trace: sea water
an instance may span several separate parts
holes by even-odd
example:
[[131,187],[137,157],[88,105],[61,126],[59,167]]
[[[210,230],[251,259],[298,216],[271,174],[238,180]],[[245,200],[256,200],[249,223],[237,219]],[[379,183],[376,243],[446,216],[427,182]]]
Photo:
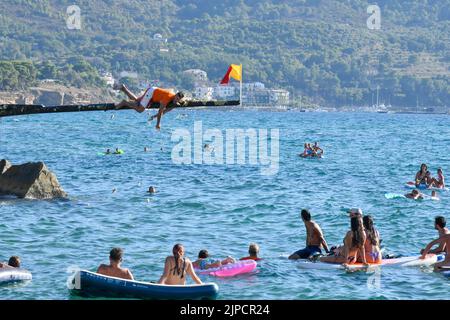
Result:
[[[417,255],[426,244],[437,237],[433,218],[440,214],[449,219],[450,192],[439,192],[441,201],[417,201],[406,199],[385,199],[385,193],[406,193],[405,182],[412,180],[421,163],[427,163],[432,175],[441,166],[445,174],[450,172],[450,117],[445,115],[413,115],[399,114],[251,111],[232,109],[204,109],[200,110],[175,110],[163,117],[161,131],[157,131],[146,115],[130,111],[51,114],[1,118],[0,123],[0,157],[17,164],[33,161],[44,161],[70,197],[66,200],[37,201],[0,197],[0,260],[6,261],[12,255],[20,255],[23,267],[33,272],[33,280],[23,285],[0,287],[0,299],[71,299],[66,283],[73,267],[95,271],[100,263],[107,263],[110,249],[118,246],[125,250],[123,266],[131,269],[137,280],[157,282],[163,270],[165,257],[171,254],[172,245],[179,242],[184,244],[187,257],[194,261],[199,250],[206,249],[216,258],[247,256],[249,242],[260,244],[262,261],[256,273],[222,279],[202,276],[203,281],[215,281],[221,289],[217,299],[450,299],[450,281],[428,268],[407,268],[387,267],[377,271],[347,273],[343,270],[306,270],[286,257],[305,246],[305,228],[299,217],[301,208],[310,209],[313,219],[321,226],[329,246],[340,244],[349,228],[347,208],[360,206],[365,214],[371,214],[381,235],[386,252],[404,255]],[[171,153],[178,142],[171,139],[176,129],[192,130],[199,120],[205,129],[256,129],[279,130],[279,153],[278,170],[272,175],[261,175],[261,165],[247,163],[235,164],[174,163]],[[316,141],[325,151],[324,159],[302,159],[303,143]],[[97,155],[108,148],[125,150],[123,155]],[[148,186],[156,186],[157,194],[147,194]]]

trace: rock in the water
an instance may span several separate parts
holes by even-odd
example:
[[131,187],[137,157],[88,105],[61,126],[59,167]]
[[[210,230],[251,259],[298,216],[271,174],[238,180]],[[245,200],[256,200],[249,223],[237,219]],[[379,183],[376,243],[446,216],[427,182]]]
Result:
[[12,165],[6,160],[0,160],[0,194],[11,195],[15,195],[20,198],[48,199],[52,198],[67,197],[67,195],[63,190],[59,184],[55,174],[48,170],[47,166],[43,162],[29,163],[21,165]]

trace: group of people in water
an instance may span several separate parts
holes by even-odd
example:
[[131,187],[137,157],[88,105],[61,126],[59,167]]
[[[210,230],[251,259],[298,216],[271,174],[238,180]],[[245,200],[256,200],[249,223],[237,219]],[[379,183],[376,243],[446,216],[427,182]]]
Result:
[[[172,250],[172,255],[166,258],[163,273],[158,282],[159,284],[174,285],[185,285],[186,281],[186,275],[189,275],[195,283],[202,284],[202,282],[195,272],[195,269],[204,270],[214,268],[219,268],[224,265],[235,263],[238,261],[230,256],[223,259],[214,259],[210,256],[209,252],[205,249],[200,250],[197,260],[193,262],[188,258],[184,256],[185,252],[183,244],[176,244]],[[109,261],[109,265],[103,264],[98,267],[97,273],[108,276],[131,280],[135,280],[130,270],[121,266],[123,259],[123,250],[120,248],[113,248],[110,252]],[[240,259],[241,261],[246,260],[251,260],[258,261],[262,259],[258,257],[259,251],[259,246],[252,242],[249,247],[249,255]]]
[[[342,264],[346,265],[351,264],[360,263],[364,266],[369,266],[369,264],[380,264],[383,258],[380,246],[382,242],[379,231],[375,228],[372,216],[368,215],[363,216],[361,208],[355,208],[348,211],[350,219],[350,229],[346,234],[343,241],[343,245],[336,247],[329,248],[322,231],[319,225],[311,219],[311,215],[309,211],[305,209],[301,211],[300,215],[306,229],[306,247],[295,252],[289,256],[289,259],[309,259],[320,262]],[[450,233],[446,225],[446,220],[442,215],[435,218],[435,228],[438,232],[438,238],[429,243],[425,248],[420,251],[422,260],[426,258],[427,254],[446,253],[444,261],[435,264],[435,271],[441,271],[450,268]],[[323,254],[322,249],[327,253]],[[437,245],[435,249],[432,248]]]
[[115,154],[122,154],[125,152],[122,149],[116,148],[114,152],[110,151],[112,150],[108,148],[105,153],[106,155]]
[[432,188],[444,189],[445,187],[445,177],[444,177],[442,169],[440,168],[437,169],[437,177],[432,177],[427,165],[423,163],[420,168],[420,169],[416,174],[414,183],[416,187],[417,188],[421,187]]
[[298,156],[305,158],[312,158],[317,157],[315,158],[320,158],[323,156],[324,152],[322,148],[320,148],[318,142],[315,142],[312,146],[311,143],[305,143],[304,146],[304,151]]

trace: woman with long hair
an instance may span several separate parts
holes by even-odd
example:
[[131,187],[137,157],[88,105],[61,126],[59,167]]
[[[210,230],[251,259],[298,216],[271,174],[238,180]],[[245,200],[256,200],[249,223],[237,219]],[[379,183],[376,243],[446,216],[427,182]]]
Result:
[[184,257],[184,249],[183,245],[178,243],[173,247],[172,252],[173,255],[166,258],[165,263],[164,272],[158,282],[159,284],[174,285],[185,285],[186,281],[186,274],[189,274],[194,281],[198,284],[202,284],[202,281],[198,277],[195,272],[191,262],[188,258]]
[[365,253],[366,259],[368,263],[381,263],[382,257],[380,247],[380,236],[378,230],[374,226],[373,218],[369,215],[363,216],[363,222],[364,228],[366,235],[366,240],[364,246]]
[[356,263],[359,259],[363,264],[367,265],[364,249],[364,244],[366,240],[366,234],[364,230],[361,216],[356,216],[351,218],[351,230],[348,231],[344,239],[344,245],[337,255],[321,257],[318,261],[329,263],[348,264],[352,264]]

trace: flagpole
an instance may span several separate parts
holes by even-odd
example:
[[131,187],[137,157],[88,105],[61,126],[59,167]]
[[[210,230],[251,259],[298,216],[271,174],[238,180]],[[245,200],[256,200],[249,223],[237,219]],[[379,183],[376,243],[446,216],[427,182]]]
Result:
[[240,65],[241,67],[241,73],[240,88],[240,104],[241,108],[243,106],[242,97],[243,81],[243,71],[242,64]]

